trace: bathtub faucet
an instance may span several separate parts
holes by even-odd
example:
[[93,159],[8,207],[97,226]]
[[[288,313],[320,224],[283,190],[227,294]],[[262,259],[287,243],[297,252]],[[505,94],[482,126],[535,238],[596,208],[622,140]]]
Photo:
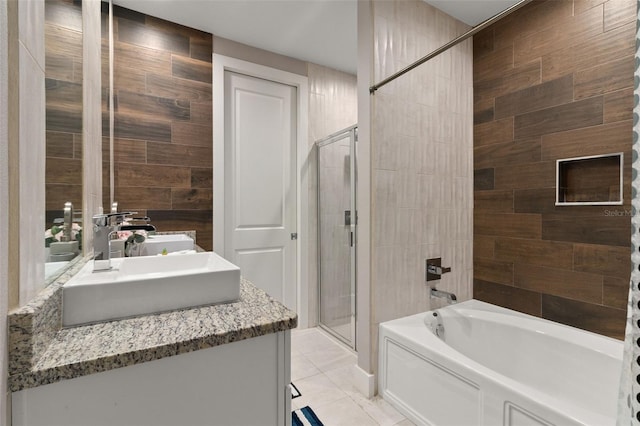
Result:
[[449,304],[453,304],[457,302],[457,298],[455,294],[448,292],[440,290],[438,290],[435,288],[431,288],[430,293],[431,297],[434,297],[445,298]]

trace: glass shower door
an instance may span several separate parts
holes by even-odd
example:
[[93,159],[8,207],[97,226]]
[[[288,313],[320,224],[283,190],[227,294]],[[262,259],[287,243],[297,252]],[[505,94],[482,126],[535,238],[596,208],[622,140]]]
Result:
[[355,307],[356,299],[355,286],[356,272],[355,265],[356,235],[355,192],[356,172],[356,136],[357,128],[353,126],[317,142],[318,150],[318,259],[319,317],[320,326],[351,347],[355,349]]

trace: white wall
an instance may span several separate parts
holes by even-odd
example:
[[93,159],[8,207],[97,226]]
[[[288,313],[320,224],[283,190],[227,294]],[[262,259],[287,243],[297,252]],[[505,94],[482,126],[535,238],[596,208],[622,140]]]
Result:
[[[8,131],[7,127],[8,119],[8,90],[7,81],[8,63],[7,52],[8,48],[7,41],[7,0],[0,0],[0,206],[8,206]],[[3,380],[0,380],[0,426],[9,424],[8,402],[9,394],[7,388],[7,358],[8,352],[6,323],[8,304],[8,242],[6,238],[0,238],[0,376]],[[0,216],[0,235],[8,235],[8,216],[5,208]]]
[[[472,124],[473,93],[472,80],[472,41],[468,40],[385,86],[370,97],[371,115],[371,316],[371,366],[374,372],[377,366],[377,340],[379,323],[428,310],[432,307],[425,277],[425,258],[441,257],[443,265],[453,269],[436,284],[439,289],[455,292],[461,301],[472,297],[472,211],[473,207]],[[406,66],[466,31],[467,26],[420,0],[373,1],[373,80],[377,82]]]

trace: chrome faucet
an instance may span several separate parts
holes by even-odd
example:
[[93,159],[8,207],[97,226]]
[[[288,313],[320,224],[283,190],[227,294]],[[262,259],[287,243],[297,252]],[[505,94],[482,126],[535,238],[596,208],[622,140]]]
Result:
[[93,215],[94,237],[94,271],[105,271],[111,269],[111,241],[118,231],[133,230],[144,230],[150,232],[155,232],[155,226],[149,224],[139,225],[124,225],[123,223],[125,218],[136,212],[117,212],[115,213]]
[[445,298],[449,304],[453,304],[457,302],[457,298],[456,295],[450,292],[442,291],[443,290],[438,290],[435,288],[431,288],[430,291],[430,296],[432,297]]

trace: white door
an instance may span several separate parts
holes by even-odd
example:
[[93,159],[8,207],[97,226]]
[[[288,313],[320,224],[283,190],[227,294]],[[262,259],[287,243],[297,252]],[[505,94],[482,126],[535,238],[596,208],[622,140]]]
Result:
[[295,157],[297,118],[296,103],[296,88],[271,81],[225,71],[225,257],[239,266],[243,276],[291,309],[296,310],[296,188]]

